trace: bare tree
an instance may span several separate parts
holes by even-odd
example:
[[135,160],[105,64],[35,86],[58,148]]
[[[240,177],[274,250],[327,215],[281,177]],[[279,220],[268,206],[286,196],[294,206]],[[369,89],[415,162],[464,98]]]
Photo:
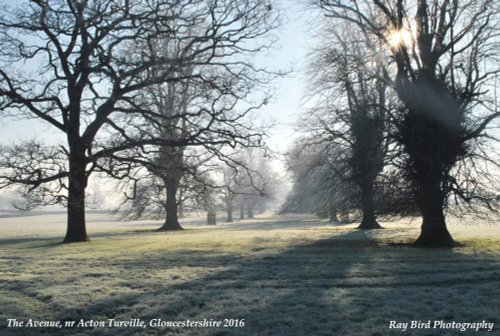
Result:
[[[384,160],[389,144],[387,121],[390,109],[387,84],[376,73],[381,71],[380,65],[372,60],[363,37],[353,33],[348,24],[335,26],[327,25],[323,32],[321,47],[314,50],[309,72],[311,80],[310,97],[315,103],[307,119],[309,124],[305,132],[312,132],[311,137],[317,141],[332,142],[334,147],[342,148],[347,156],[346,168],[350,171],[343,176],[349,176],[358,190],[357,197],[363,213],[363,217],[358,229],[376,229],[381,228],[376,219],[375,199],[376,181],[384,166]],[[374,74],[364,70],[364,66],[372,66]]]
[[287,167],[292,176],[293,186],[281,209],[282,212],[328,214],[330,222],[339,222],[338,215],[342,213],[347,213],[354,205],[353,201],[354,197],[352,180],[348,166],[348,153],[334,142],[324,141],[316,142],[310,137],[299,138],[293,146],[287,156]]
[[[491,183],[498,186],[498,182],[487,180],[492,177],[476,169],[481,165],[468,164],[472,171],[461,175],[459,166],[464,167],[462,162],[477,162],[477,158],[493,164],[495,160],[484,148],[488,128],[500,114],[492,99],[494,79],[498,77],[498,33],[499,11],[498,2],[493,0],[448,1],[442,0],[387,1],[351,0],[346,1],[330,0],[320,0],[319,4],[327,17],[354,23],[361,32],[382,42],[386,47],[376,51],[381,54],[387,54],[387,64],[384,79],[394,88],[405,107],[397,118],[398,138],[406,154],[406,173],[413,185],[415,199],[423,218],[421,233],[415,244],[419,246],[452,246],[454,242],[446,226],[444,210],[452,193],[462,202],[470,203],[481,202],[493,207],[498,205],[498,190],[483,186]],[[469,181],[475,180],[470,186],[464,179]]]
[[[181,141],[159,138],[140,131],[141,124],[130,127],[121,126],[119,115],[138,115],[141,121],[155,113],[139,104],[145,88],[164,83],[183,81],[181,69],[200,63],[217,65],[224,70],[238,72],[243,76],[258,70],[240,60],[239,56],[249,51],[257,51],[268,46],[260,40],[276,25],[276,16],[269,1],[238,0],[234,1],[168,0],[111,0],[93,1],[33,0],[14,8],[3,6],[0,12],[0,40],[3,47],[0,53],[0,108],[4,114],[41,119],[64,136],[66,144],[60,148],[66,164],[59,162],[50,168],[54,163],[51,157],[36,167],[2,156],[2,187],[17,184],[29,186],[31,191],[50,182],[62,191],[51,200],[64,201],[68,208],[68,223],[65,242],[88,241],[85,223],[85,191],[89,175],[95,171],[104,171],[115,177],[121,177],[120,165],[112,162],[120,159],[119,154],[134,148],[144,148],[149,145],[182,146],[204,142],[218,144],[217,140],[205,135],[205,127]],[[155,44],[167,40],[178,41],[186,50],[173,59],[155,52]],[[204,81],[204,74],[199,72],[189,76]],[[133,48],[140,53],[130,53]]]
[[233,214],[234,210],[235,202],[237,195],[236,191],[238,186],[238,181],[237,174],[238,170],[231,167],[225,167],[222,171],[224,183],[224,195],[223,195],[226,212],[226,222],[233,222]]
[[[123,180],[125,200],[121,207],[127,204],[126,217],[140,218],[154,211],[156,217],[163,215],[165,219],[164,225],[159,229],[163,231],[183,229],[179,223],[177,210],[179,201],[177,195],[181,180],[187,171],[193,172],[185,156],[186,146],[182,145],[174,146],[164,144],[150,147],[146,150],[143,146],[140,151],[130,151],[119,156],[114,155],[115,159],[122,163],[121,169],[128,172]],[[180,69],[179,78],[186,78],[175,82],[170,82],[158,84],[148,87],[143,90],[140,103],[143,109],[149,109],[147,118],[143,121],[137,120],[137,116],[125,115],[122,124],[127,125],[141,125],[140,132],[173,143],[181,143],[191,136],[192,129],[188,129],[188,116],[190,104],[198,98],[191,86],[194,65]],[[180,53],[185,52],[184,46],[177,41],[168,40],[153,46],[155,53],[161,54],[166,58],[175,59],[180,57]],[[134,139],[145,137],[139,133]]]
[[270,208],[269,204],[273,201],[279,181],[278,177],[271,165],[273,157],[266,147],[262,147],[244,148],[234,152],[232,157],[233,163],[224,167],[223,172],[224,189],[223,198],[224,207],[227,214],[226,220],[230,223],[233,219],[233,211],[237,206],[240,210],[240,219],[244,219],[246,214],[248,219],[254,218],[255,212],[262,212]]
[[178,230],[182,229],[177,218],[183,214],[178,209],[191,210],[204,207],[202,197],[210,192],[206,189],[211,189],[216,183],[210,179],[211,171],[210,166],[204,167],[208,160],[207,155],[187,148],[181,148],[178,153],[174,151],[175,147],[161,147],[157,150],[150,152],[151,157],[145,157],[143,153],[138,153],[134,160],[133,164],[128,163],[126,168],[127,174],[118,184],[116,188],[120,191],[121,201],[116,211],[122,212],[124,218],[131,219],[151,218],[164,220],[164,224],[157,230],[162,231]]
[[[246,162],[236,160],[229,154],[235,150],[244,151],[248,148],[266,148],[262,139],[266,131],[249,119],[255,117],[252,112],[267,100],[267,95],[251,102],[250,97],[255,86],[250,82],[256,79],[240,73],[216,71],[209,65],[199,65],[188,69],[191,73],[202,66],[206,80],[200,81],[192,78],[175,83],[158,85],[144,93],[144,105],[155,111],[158,117],[148,118],[150,124],[140,128],[141,133],[152,133],[159,138],[180,142],[203,129],[203,134],[198,139],[208,139],[196,145],[192,144],[181,146],[152,146],[148,151],[142,150],[115,158],[124,164],[139,165],[139,171],[128,175],[129,179],[125,180],[125,184],[132,184],[127,192],[126,201],[132,206],[127,213],[136,217],[153,211],[165,215],[165,223],[159,230],[177,230],[182,228],[179,223],[177,213],[177,206],[182,200],[177,193],[179,187],[186,191],[183,198],[190,197],[201,207],[217,209],[208,202],[200,201],[198,195],[215,194],[217,189],[226,189],[226,201],[234,192],[233,186],[226,176],[228,171],[247,171]],[[218,182],[210,177],[218,169],[223,172],[225,178]],[[157,202],[144,202],[145,190],[149,190],[146,197],[158,199],[162,205],[159,209]],[[137,121],[127,119],[126,124],[137,125]],[[209,72],[212,72],[212,80],[207,80]],[[170,48],[166,48],[168,53],[177,52]],[[245,99],[245,108],[239,105]],[[140,171],[141,166],[148,172]],[[163,187],[156,187],[163,182]],[[183,184],[189,181],[189,186]],[[196,193],[191,192],[195,188]]]

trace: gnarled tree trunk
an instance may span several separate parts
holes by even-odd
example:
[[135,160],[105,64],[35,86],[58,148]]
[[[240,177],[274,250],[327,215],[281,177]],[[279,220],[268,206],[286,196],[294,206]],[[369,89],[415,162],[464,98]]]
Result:
[[419,238],[415,241],[414,245],[422,247],[451,247],[456,244],[448,230],[446,225],[444,213],[444,204],[445,198],[439,184],[437,182],[432,185],[417,191],[417,195],[416,199],[421,211],[423,221]]

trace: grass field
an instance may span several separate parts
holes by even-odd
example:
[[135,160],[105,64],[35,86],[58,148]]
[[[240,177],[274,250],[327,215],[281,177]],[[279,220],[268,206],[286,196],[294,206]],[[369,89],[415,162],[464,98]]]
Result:
[[[182,223],[187,229],[181,232],[159,233],[151,231],[160,224],[152,221],[123,222],[104,214],[89,214],[88,229],[92,242],[77,244],[59,244],[64,234],[64,214],[49,214],[36,216],[0,218],[0,335],[372,335],[500,335],[500,228],[486,221],[451,220],[450,231],[464,246],[452,249],[415,249],[402,244],[415,239],[418,233],[418,221],[381,222],[387,229],[374,232],[354,231],[354,225],[336,226],[308,217],[272,217],[204,227],[201,219],[189,218]],[[495,322],[493,331],[446,329],[389,329],[391,322],[430,321],[460,322]],[[29,319],[40,321],[83,321],[95,327],[56,328],[8,327],[7,320],[14,318],[27,324]],[[219,321],[243,327],[161,327],[148,324],[162,321]],[[134,323],[145,322],[144,327],[108,327],[109,319]],[[101,320],[107,326],[98,326]]]

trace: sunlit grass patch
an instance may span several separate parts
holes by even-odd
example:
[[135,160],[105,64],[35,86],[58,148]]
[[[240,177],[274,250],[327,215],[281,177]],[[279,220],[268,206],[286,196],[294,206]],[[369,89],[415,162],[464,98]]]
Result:
[[500,253],[500,238],[463,238],[459,240],[462,245],[462,250],[469,252],[485,252]]

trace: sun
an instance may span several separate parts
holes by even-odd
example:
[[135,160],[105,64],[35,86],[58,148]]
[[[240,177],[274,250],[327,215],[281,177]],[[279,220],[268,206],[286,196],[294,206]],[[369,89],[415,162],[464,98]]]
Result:
[[410,46],[412,42],[412,38],[411,33],[407,30],[403,28],[404,29],[394,30],[388,33],[386,37],[387,42],[392,49],[399,49],[401,48]]

